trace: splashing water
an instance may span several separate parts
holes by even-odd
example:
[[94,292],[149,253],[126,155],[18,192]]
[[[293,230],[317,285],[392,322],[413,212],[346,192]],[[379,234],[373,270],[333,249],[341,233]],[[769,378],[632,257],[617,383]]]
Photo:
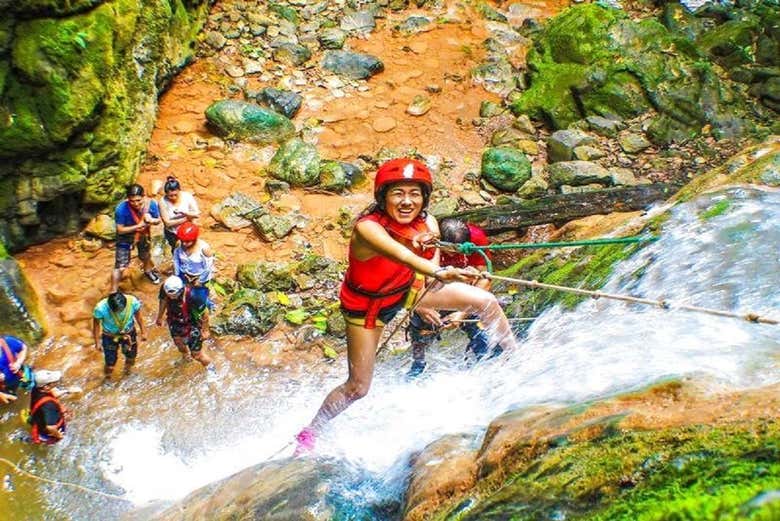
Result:
[[[405,360],[395,359],[378,363],[372,391],[331,423],[318,443],[318,454],[342,459],[378,478],[350,493],[353,502],[400,497],[408,469],[407,457],[444,434],[481,432],[492,419],[508,410],[548,403],[572,403],[638,388],[667,377],[696,374],[732,387],[759,386],[780,381],[780,326],[759,325],[733,319],[673,310],[676,302],[779,318],[780,294],[776,288],[780,280],[780,193],[736,189],[706,196],[674,208],[660,238],[617,267],[604,291],[671,301],[671,311],[601,299],[584,301],[573,312],[552,308],[533,324],[521,349],[464,371],[462,345],[429,352],[427,376],[411,383],[404,380]],[[339,364],[319,368],[295,380],[286,375],[223,365],[219,383],[209,386],[199,370],[174,371],[157,383],[132,376],[110,392],[128,396],[120,410],[106,404],[97,390],[76,406],[78,419],[61,449],[42,463],[53,478],[83,482],[88,476],[92,487],[123,495],[136,506],[155,499],[175,500],[197,488],[272,457],[288,456],[292,449],[278,453],[315,412],[328,390],[344,380],[344,360]],[[77,519],[113,516],[131,507],[57,488],[48,494],[51,508]],[[718,204],[728,208],[717,216],[709,211]],[[79,461],[82,471],[74,472],[72,461]]]

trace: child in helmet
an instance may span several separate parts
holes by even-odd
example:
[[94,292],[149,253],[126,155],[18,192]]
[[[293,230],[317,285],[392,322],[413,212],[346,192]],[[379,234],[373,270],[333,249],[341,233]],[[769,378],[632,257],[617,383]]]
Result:
[[159,306],[155,325],[162,326],[163,317],[167,317],[167,322],[170,334],[175,345],[185,360],[193,358],[200,362],[211,375],[215,372],[215,368],[210,358],[203,350],[203,340],[209,337],[209,308],[208,291],[202,286],[193,287],[185,285],[181,278],[174,276],[170,276],[165,281],[159,293]]
[[214,258],[210,247],[207,242],[199,238],[199,230],[197,225],[191,222],[185,222],[178,227],[177,234],[179,241],[179,246],[175,248],[173,255],[174,275],[181,278],[186,284],[194,286],[203,286],[212,278],[214,267]]
[[[437,310],[465,311],[478,314],[495,336],[494,341],[508,350],[517,346],[508,321],[492,293],[463,282],[470,282],[479,277],[479,272],[471,268],[439,267],[439,251],[428,246],[440,234],[437,222],[426,210],[432,187],[431,173],[422,162],[412,159],[403,158],[389,161],[380,166],[375,177],[375,202],[360,215],[354,227],[349,246],[349,264],[340,292],[341,308],[347,323],[346,331],[348,348],[349,374],[347,380],[329,393],[311,423],[296,436],[298,454],[312,449],[318,432],[326,423],[368,392],[372,379],[376,354],[383,328],[401,309],[416,306],[416,310],[428,321],[440,326],[441,320]],[[430,288],[422,293],[426,277],[432,279]]]

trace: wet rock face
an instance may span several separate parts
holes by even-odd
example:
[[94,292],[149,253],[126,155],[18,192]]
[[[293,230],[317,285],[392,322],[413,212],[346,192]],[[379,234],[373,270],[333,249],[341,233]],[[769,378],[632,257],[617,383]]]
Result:
[[134,178],[154,122],[156,97],[176,70],[182,66],[193,52],[189,45],[206,12],[208,1],[195,0],[185,3],[156,0],[119,0],[115,1],[79,0],[67,3],[50,0],[2,2],[0,28],[0,236],[12,252],[63,233],[72,233],[80,229],[83,205],[105,205],[120,198],[125,185]]
[[38,341],[44,334],[43,316],[40,311],[38,298],[21,269],[14,259],[9,256],[0,242],[0,331],[13,334],[28,342]]
[[199,489],[168,509],[153,517],[147,512],[135,519],[153,519],[157,521],[181,521],[195,519],[252,519],[270,521],[304,520],[309,521],[329,521],[333,519],[387,519],[398,510],[398,503],[390,503],[354,505],[354,491],[372,478],[342,461],[325,460],[310,458],[290,458],[266,463],[261,463],[214,484]]

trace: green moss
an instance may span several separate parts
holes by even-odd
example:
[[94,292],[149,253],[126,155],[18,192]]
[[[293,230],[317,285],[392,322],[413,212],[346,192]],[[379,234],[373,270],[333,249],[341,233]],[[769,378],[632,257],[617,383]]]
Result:
[[276,14],[280,17],[296,25],[300,22],[300,20],[297,11],[293,8],[289,6],[284,5],[275,3],[270,3],[268,7],[269,11]]
[[706,220],[716,217],[725,213],[732,205],[731,201],[727,199],[723,199],[718,201],[712,205],[699,215],[701,219]]
[[606,44],[609,40],[609,29],[612,24],[625,16],[620,10],[603,7],[597,4],[585,4],[567,9],[557,16],[551,19],[543,37],[538,41],[545,59],[557,63],[572,63],[584,65],[589,65],[614,54],[607,49]]
[[[583,247],[564,257],[549,257],[540,252],[526,257],[500,274],[504,276],[529,280],[534,280],[544,283],[590,290],[597,290],[607,281],[618,263],[630,256],[643,246],[639,244],[620,244]],[[588,297],[551,289],[529,289],[521,287],[507,310],[510,316],[535,316],[554,304],[560,304],[567,308],[572,308]]]
[[587,82],[587,67],[576,64],[564,64],[544,63],[539,66],[538,72],[534,75],[529,89],[515,99],[510,106],[512,112],[516,115],[526,114],[535,119],[544,121],[553,128],[565,128],[571,123],[580,119],[582,115],[571,93],[572,89],[584,87]]
[[620,431],[615,428],[619,417],[607,417],[595,424],[591,422],[588,428],[597,431],[589,440],[577,441],[578,436],[553,437],[547,445],[517,447],[517,460],[507,478],[501,483],[481,483],[478,504],[464,515],[447,518],[466,520],[523,519],[620,520],[688,520],[775,519],[780,512],[780,502],[760,501],[760,494],[780,489],[780,429],[776,420],[758,420],[717,427],[697,426],[651,431]]

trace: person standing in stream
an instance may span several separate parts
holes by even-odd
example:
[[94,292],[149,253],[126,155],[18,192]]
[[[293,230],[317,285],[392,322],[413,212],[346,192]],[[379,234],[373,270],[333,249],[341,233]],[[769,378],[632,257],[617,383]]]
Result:
[[121,202],[115,209],[116,235],[115,267],[112,274],[111,291],[116,293],[120,282],[130,264],[131,252],[134,245],[137,247],[138,257],[142,261],[144,273],[152,283],[159,284],[161,280],[152,260],[150,226],[160,223],[159,208],[157,202],[146,197],[144,188],[137,184],[133,184],[128,187],[126,194],[126,200]]
[[480,277],[480,272],[472,268],[440,267],[438,263],[439,251],[430,245],[438,238],[439,230],[436,220],[426,212],[432,188],[432,176],[426,165],[414,159],[402,158],[385,162],[377,171],[374,187],[375,202],[358,216],[349,244],[348,266],[340,293],[341,309],[347,323],[348,379],[329,393],[311,422],[296,435],[296,455],[313,450],[319,433],[329,421],[368,393],[372,381],[376,356],[383,328],[400,310],[413,308],[430,322],[439,319],[438,310],[464,311],[478,315],[493,336],[493,341],[507,351],[518,346],[507,319],[494,295],[469,283]]

